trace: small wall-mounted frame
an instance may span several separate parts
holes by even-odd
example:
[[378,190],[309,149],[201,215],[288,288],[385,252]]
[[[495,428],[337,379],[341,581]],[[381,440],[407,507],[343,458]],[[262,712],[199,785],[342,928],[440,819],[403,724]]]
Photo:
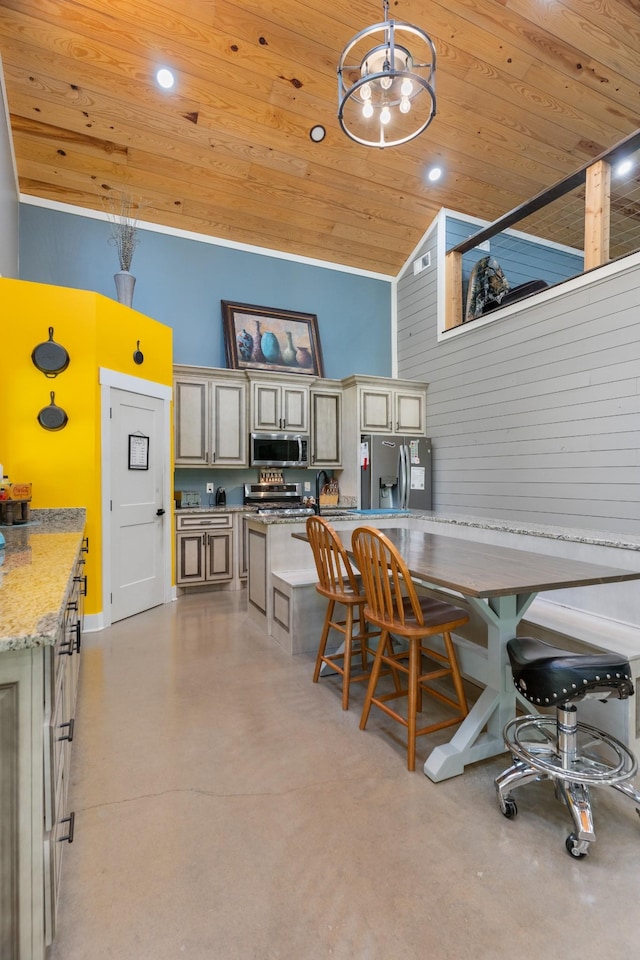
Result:
[[129,448],[128,470],[149,470],[149,437],[141,434],[131,434],[128,436]]

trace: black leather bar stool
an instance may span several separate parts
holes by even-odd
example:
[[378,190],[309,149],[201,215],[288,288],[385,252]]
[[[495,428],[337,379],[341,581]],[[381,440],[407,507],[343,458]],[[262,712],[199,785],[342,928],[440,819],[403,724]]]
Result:
[[608,653],[576,654],[532,638],[517,638],[509,641],[507,647],[515,685],[519,693],[535,707],[556,707],[556,715],[529,715],[516,718],[507,724],[504,731],[505,744],[513,756],[513,765],[494,780],[501,812],[509,819],[518,812],[511,791],[532,781],[549,779],[554,782],[557,797],[566,803],[573,819],[574,831],[566,838],[566,849],[574,858],[584,857],[595,839],[589,786],[611,786],[640,805],[640,794],[629,781],[637,772],[637,759],[621,741],[603,731],[577,720],[577,702],[592,697],[602,701],[612,697],[626,699],[634,693],[629,663],[624,657]]

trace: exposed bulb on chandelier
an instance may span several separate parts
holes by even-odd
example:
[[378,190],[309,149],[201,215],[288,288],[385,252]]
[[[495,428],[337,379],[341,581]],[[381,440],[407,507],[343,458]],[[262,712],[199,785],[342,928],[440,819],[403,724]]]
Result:
[[404,97],[410,97],[413,91],[413,84],[410,79],[405,77],[402,82],[400,94]]
[[362,110],[362,114],[364,118],[368,119],[372,117],[374,110],[371,102],[368,99],[364,104]]
[[404,95],[401,99],[399,107],[401,113],[406,114],[410,112],[411,108],[411,104],[409,99]]
[[392,78],[388,76],[383,76],[380,81],[380,86],[385,90],[389,90],[392,85]]
[[371,99],[372,93],[371,87],[370,83],[365,83],[360,89],[360,96],[363,101],[367,101]]
[[391,114],[388,106],[385,105],[381,111],[380,116],[380,122],[385,125],[388,124],[391,118]]

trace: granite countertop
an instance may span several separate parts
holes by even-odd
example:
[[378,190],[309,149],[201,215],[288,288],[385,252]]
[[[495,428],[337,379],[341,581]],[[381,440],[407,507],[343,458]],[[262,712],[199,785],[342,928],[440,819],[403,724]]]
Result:
[[[331,507],[325,512],[321,510],[320,516],[332,523],[344,519],[352,520],[356,519],[364,523],[370,520],[395,517],[402,518],[411,516],[413,512],[400,510],[393,513],[386,511],[361,513],[354,508],[335,508]],[[267,525],[305,523],[307,518],[303,516],[262,515],[252,518],[257,522]]]
[[526,521],[515,521],[461,514],[444,514],[433,511],[421,511],[414,514],[437,523],[456,525],[546,538],[636,551],[640,551],[640,537],[608,531],[594,531],[556,525],[542,524]]
[[32,510],[27,524],[0,526],[7,545],[0,550],[0,653],[55,644],[58,628],[66,608],[72,571],[82,545],[86,514],[85,509]]
[[[562,526],[484,517],[467,514],[441,513],[434,511],[424,511],[411,510],[393,515],[399,517],[415,517],[447,525],[455,525],[566,541],[636,551],[640,551],[640,537],[606,531],[593,531]],[[344,518],[351,520],[356,517],[364,522],[381,518],[389,519],[390,513],[378,513],[359,514],[353,509],[340,510],[338,515],[331,512],[331,507],[325,516],[331,522]],[[301,522],[301,517],[275,517],[261,516],[254,519],[266,525]]]

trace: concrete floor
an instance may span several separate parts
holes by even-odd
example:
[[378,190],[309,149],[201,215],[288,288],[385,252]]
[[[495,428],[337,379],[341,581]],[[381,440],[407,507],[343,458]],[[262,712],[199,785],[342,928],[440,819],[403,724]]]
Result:
[[187,596],[84,638],[70,793],[76,820],[75,842],[65,850],[57,934],[50,960],[400,960],[520,960],[556,956],[574,960],[636,954],[640,943],[640,822],[630,801],[611,790],[598,791],[595,812],[598,841],[587,859],[573,861],[563,845],[572,824],[549,784],[534,784],[519,793],[519,816],[510,822],[498,812],[492,779],[506,764],[507,756],[475,765],[464,776],[434,785],[420,768],[432,745],[451,736],[451,731],[418,740],[418,772],[406,772],[403,731],[374,708],[366,732],[358,729],[364,686],[355,684],[349,713],[341,711],[338,683],[331,677],[312,685],[312,656],[289,657],[245,620],[245,592]]

